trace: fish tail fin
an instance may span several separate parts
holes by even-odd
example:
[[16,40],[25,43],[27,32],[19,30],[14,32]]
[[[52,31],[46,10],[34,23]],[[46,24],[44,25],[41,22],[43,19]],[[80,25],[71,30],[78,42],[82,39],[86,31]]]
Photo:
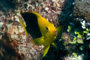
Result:
[[28,33],[25,26],[22,21],[18,18],[20,23],[24,29],[26,35],[27,37]]

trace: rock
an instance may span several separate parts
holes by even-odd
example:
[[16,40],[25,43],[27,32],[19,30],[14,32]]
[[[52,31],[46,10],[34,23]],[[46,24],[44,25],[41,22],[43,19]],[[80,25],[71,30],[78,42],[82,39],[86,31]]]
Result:
[[[30,43],[30,40],[32,40],[32,38],[29,34],[26,38],[25,33],[25,32],[23,28],[19,22],[18,18],[17,17],[18,14],[16,13],[23,11],[25,12],[30,11],[34,11],[38,13],[48,20],[49,21],[55,25],[56,28],[59,25],[58,20],[58,16],[61,12],[62,8],[60,8],[64,5],[64,1],[66,0],[56,0],[56,3],[55,0],[51,1],[53,0],[32,0],[34,1],[30,0],[4,0],[6,1],[0,0],[0,7],[2,7],[2,9],[0,11],[0,28],[3,28],[1,29],[0,30],[0,43],[3,43],[0,46],[0,60],[25,60],[23,59],[28,60],[40,60],[42,55],[43,49],[45,47],[41,46],[37,46]],[[22,21],[25,23],[23,19]]]
[[74,14],[74,16],[78,17],[83,18],[88,22],[90,22],[90,0],[75,0],[75,4],[73,12]]

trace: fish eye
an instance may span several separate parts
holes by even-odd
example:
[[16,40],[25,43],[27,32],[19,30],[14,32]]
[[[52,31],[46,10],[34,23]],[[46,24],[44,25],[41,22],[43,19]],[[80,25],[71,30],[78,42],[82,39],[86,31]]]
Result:
[[48,27],[46,27],[47,32],[48,31]]

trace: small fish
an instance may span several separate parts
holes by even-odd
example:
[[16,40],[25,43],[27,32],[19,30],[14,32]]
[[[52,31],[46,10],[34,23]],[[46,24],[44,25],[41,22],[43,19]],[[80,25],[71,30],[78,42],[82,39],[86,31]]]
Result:
[[43,57],[42,55],[43,58],[47,53],[49,49],[51,44],[55,46],[56,47],[57,47],[54,42],[55,40],[57,35],[60,34],[62,30],[62,26],[60,26],[57,28],[55,28],[54,24],[51,23],[44,18],[39,14],[35,12],[27,12],[23,13],[20,13],[21,15],[24,19],[26,23],[26,26],[24,25],[20,19],[19,20],[25,31],[26,35],[28,35],[28,33],[31,34],[32,38],[33,36],[33,40],[30,42],[33,43],[37,45],[44,45]]

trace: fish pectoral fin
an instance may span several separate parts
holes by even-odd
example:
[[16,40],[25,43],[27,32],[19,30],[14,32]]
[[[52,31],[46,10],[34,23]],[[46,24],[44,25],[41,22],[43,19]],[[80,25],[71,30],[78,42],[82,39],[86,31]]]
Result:
[[36,38],[36,39],[29,41],[32,43],[36,45],[43,45],[44,43],[44,37],[39,37],[41,38]]
[[47,53],[50,47],[50,45],[48,45],[44,47],[43,56],[41,57],[44,57]]
[[63,30],[63,26],[60,26],[56,28],[57,32],[57,37]]
[[51,44],[56,48],[57,48],[56,44],[54,43]]
[[25,26],[22,21],[18,18],[20,23],[24,29],[26,35],[27,37],[28,33]]

